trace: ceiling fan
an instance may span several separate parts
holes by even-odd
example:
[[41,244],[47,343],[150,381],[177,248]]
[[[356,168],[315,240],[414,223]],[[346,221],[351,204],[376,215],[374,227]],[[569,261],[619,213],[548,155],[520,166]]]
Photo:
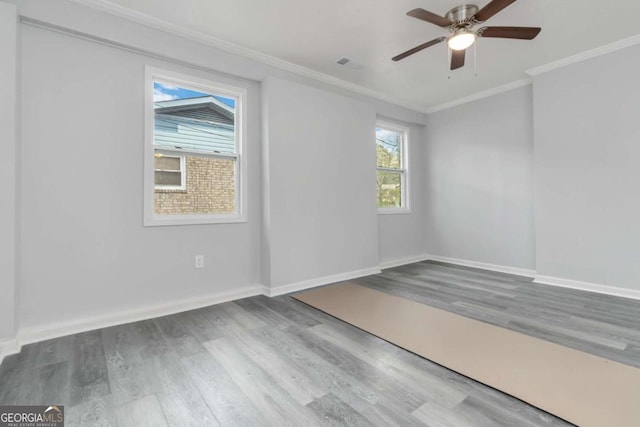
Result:
[[474,44],[479,37],[503,38],[531,40],[537,36],[542,29],[538,27],[508,27],[503,26],[495,27],[483,27],[477,30],[473,30],[474,26],[484,22],[517,0],[493,0],[481,9],[477,6],[472,4],[465,4],[451,9],[444,17],[420,8],[409,11],[407,15],[436,25],[444,28],[448,28],[451,33],[448,37],[443,36],[417,46],[392,58],[393,61],[398,61],[425,49],[440,43],[446,40],[451,52],[451,71],[464,66],[466,49]]

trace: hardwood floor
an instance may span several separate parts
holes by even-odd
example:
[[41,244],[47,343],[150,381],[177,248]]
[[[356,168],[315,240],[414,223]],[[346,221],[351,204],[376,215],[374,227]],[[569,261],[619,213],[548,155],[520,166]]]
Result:
[[378,275],[357,279],[352,282],[392,294],[559,344],[640,368],[640,301],[618,297],[533,283],[530,278],[430,261],[426,261],[387,270]]
[[[183,313],[84,333],[24,346],[20,354],[7,357],[0,366],[0,404],[64,404],[67,426],[207,426],[300,425],[505,426],[562,426],[570,424],[513,398],[392,345],[288,297],[255,297]],[[388,270],[379,275],[358,279],[359,283],[590,352],[636,366],[640,366],[640,305],[636,302],[531,284],[519,277],[427,262]]]

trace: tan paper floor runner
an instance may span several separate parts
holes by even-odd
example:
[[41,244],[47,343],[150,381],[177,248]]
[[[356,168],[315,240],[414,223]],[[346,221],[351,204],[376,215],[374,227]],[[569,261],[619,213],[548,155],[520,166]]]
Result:
[[468,318],[412,301],[351,283],[344,283],[304,292],[293,297],[301,301],[421,356],[520,399],[566,420],[584,427],[640,427],[640,369]]

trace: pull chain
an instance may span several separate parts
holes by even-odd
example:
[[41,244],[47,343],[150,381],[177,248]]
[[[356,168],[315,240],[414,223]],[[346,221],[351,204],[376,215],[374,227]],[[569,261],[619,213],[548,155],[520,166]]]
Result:
[[474,74],[476,78],[478,76],[477,67],[477,42],[473,44],[474,48]]

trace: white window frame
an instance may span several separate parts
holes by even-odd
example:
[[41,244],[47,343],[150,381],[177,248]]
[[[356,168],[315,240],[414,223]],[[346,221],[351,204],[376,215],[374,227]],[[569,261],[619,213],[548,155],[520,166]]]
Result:
[[399,147],[400,151],[400,169],[377,167],[377,151],[376,154],[376,171],[382,171],[400,173],[401,181],[401,207],[395,207],[377,208],[378,214],[411,214],[410,204],[409,171],[409,145],[410,131],[408,127],[402,126],[388,121],[380,120],[376,120],[376,128],[380,128],[391,131],[397,132],[402,134],[402,142]]
[[[247,94],[246,89],[194,76],[150,66],[145,66],[145,119],[144,154],[144,226],[185,225],[247,222],[246,212],[247,208],[247,193],[246,162],[244,154],[245,149]],[[155,200],[154,123],[153,82],[166,83],[197,91],[231,98],[235,100],[235,130],[236,154],[216,153],[180,149],[175,151],[163,149],[167,154],[181,156],[185,156],[191,154],[195,156],[223,159],[235,159],[235,200],[236,212],[231,214],[204,214],[160,215],[155,213]]]
[[[154,163],[154,190],[186,190],[186,156],[178,154],[178,153],[166,150],[154,150],[154,157],[156,151],[162,152],[163,157],[172,158],[176,158],[180,160],[180,185],[176,186],[172,185],[155,185],[155,172],[158,171],[167,171],[167,170],[156,169]],[[176,171],[168,171],[170,172],[178,172]]]

